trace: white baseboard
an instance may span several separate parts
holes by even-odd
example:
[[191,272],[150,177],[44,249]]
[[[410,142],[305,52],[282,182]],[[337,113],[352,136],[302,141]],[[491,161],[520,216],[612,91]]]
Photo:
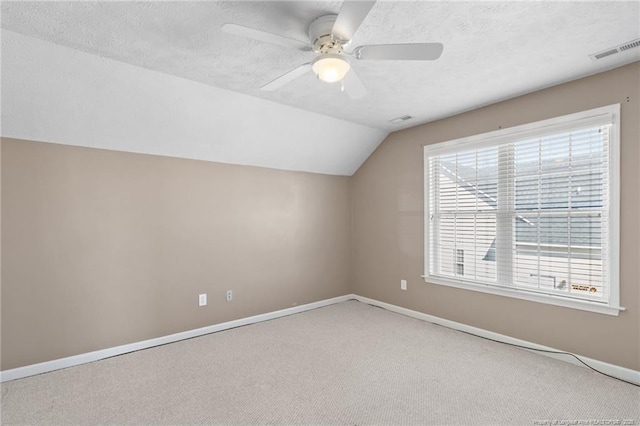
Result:
[[354,295],[346,295],[307,304],[249,317],[213,325],[161,337],[119,346],[68,357],[12,369],[0,371],[0,382],[4,382],[75,366],[123,354],[179,341],[237,327],[256,323],[282,317],[354,299]]
[[[411,317],[457,330],[473,334],[506,343],[513,344],[530,348],[557,352],[561,350],[533,343],[475,327],[416,311],[357,295],[353,295],[353,298],[361,302],[376,306],[401,314]],[[595,369],[607,374],[635,384],[640,385],[640,371],[634,370],[575,354],[587,364]],[[534,351],[533,352],[580,366],[586,368],[585,366],[572,356]]]
[[[394,312],[414,318],[499,341],[537,349],[555,351],[559,350],[464,324],[368,298],[361,296],[350,294],[281,310],[209,326],[161,337],[73,356],[8,370],[0,371],[0,382],[4,382],[83,364],[148,348],[238,327],[278,318],[334,304],[353,299]],[[640,385],[640,372],[601,361],[578,355],[584,362],[598,370],[615,377]],[[579,361],[570,356],[541,352],[535,352],[543,355],[584,367]]]

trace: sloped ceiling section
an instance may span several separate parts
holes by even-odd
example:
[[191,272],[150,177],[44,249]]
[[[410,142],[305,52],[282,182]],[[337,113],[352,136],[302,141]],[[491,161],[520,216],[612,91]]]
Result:
[[[640,46],[594,61],[588,56],[640,38],[640,1],[405,1],[377,0],[346,50],[367,44],[441,42],[445,46],[442,56],[436,61],[371,61],[348,58],[369,93],[363,98],[351,100],[338,84],[321,83],[310,71],[275,91],[259,90],[264,84],[315,57],[314,52],[292,49],[223,32],[224,23],[233,23],[306,41],[309,22],[321,15],[340,13],[342,0],[226,1],[2,1],[3,57],[3,135],[208,160],[350,176],[389,132],[411,127],[640,60]],[[393,118],[410,115],[412,119],[395,124]]]
[[131,65],[26,36],[2,29],[2,136],[48,142],[211,161],[335,175],[352,175],[389,132],[335,118]]
[[[315,54],[222,32],[223,23],[233,23],[286,36],[306,43],[308,24],[319,16],[338,13],[343,5],[342,0],[235,1],[2,1],[2,27],[15,32],[126,63],[364,125],[391,131],[413,126],[640,60],[640,47],[593,62],[588,56],[640,37],[640,1],[630,1],[404,1],[378,0],[357,30],[348,51],[362,44],[440,42],[445,46],[442,55],[437,61],[350,61],[368,91],[368,96],[353,101],[340,90],[340,85],[322,83],[310,71],[275,91],[261,91],[260,87],[297,66],[311,61]],[[404,114],[414,116],[412,120],[396,124],[389,121]]]

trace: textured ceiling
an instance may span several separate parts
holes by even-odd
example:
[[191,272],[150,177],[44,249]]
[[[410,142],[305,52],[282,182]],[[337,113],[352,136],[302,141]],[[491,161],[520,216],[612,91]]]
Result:
[[2,48],[2,106],[1,134],[6,137],[114,150],[335,175],[352,175],[386,136],[385,131],[214,87],[90,54],[2,29]]
[[[588,55],[640,37],[640,2],[518,2],[417,2],[380,0],[374,6],[350,45],[411,42],[440,42],[444,44],[443,56],[435,62],[357,61],[353,66],[370,93],[364,98],[352,101],[337,86],[320,82],[310,73],[274,92],[259,91],[259,87],[300,64],[311,61],[313,54],[250,40],[221,32],[223,23],[235,23],[306,41],[307,24],[315,17],[340,11],[341,1],[246,2],[2,2],[2,27],[11,31],[163,73],[388,131],[411,126],[639,60],[640,47],[593,63]],[[390,124],[389,119],[407,114],[416,118],[399,125]]]

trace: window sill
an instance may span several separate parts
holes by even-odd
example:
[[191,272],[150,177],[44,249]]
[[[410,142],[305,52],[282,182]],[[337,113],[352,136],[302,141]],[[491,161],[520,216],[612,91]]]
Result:
[[600,302],[571,299],[549,295],[545,295],[535,294],[515,289],[502,288],[498,287],[469,284],[463,282],[445,279],[440,277],[422,275],[426,283],[441,285],[468,290],[514,298],[541,303],[593,312],[607,315],[618,316],[620,311],[624,311],[626,308],[610,306]]

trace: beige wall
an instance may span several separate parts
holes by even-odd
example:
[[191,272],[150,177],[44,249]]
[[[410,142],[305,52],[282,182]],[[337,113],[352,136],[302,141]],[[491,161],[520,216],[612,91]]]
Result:
[[[350,293],[350,178],[221,164],[15,140],[2,139],[2,312],[2,370],[121,345]],[[198,308],[198,293],[208,293],[209,306]],[[234,300],[226,303],[225,290],[234,290]]]
[[[566,350],[640,371],[640,246],[640,200],[638,188],[640,184],[640,63],[635,63],[618,69],[537,92],[445,119],[395,133],[389,136],[352,178],[354,233],[353,293],[522,339]],[[628,309],[617,317],[542,304],[426,283],[420,277],[423,273],[423,144],[429,144],[490,131],[615,103],[621,103],[621,232],[621,303]],[[408,291],[400,291],[400,279],[408,279]]]
[[[134,342],[349,293],[361,295],[523,339],[563,349],[640,371],[640,129],[640,62],[619,69],[392,134],[352,178],[318,175],[5,139],[1,140],[1,251],[1,370]],[[439,142],[614,103],[622,105],[622,177],[621,302],[628,310],[615,317],[428,284],[423,281],[423,144]],[[198,308],[197,295],[203,291],[209,294],[209,306]],[[225,302],[225,290],[234,289],[234,301]],[[408,279],[409,290],[399,290],[399,279]]]

